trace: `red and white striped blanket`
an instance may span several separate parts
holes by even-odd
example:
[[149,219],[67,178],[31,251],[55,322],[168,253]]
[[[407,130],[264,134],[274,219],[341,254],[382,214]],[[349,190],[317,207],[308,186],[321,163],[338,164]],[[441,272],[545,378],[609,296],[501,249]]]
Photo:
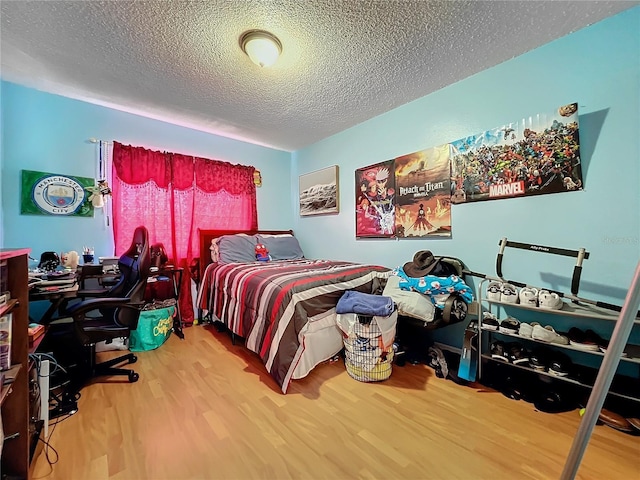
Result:
[[247,348],[260,356],[268,371],[285,394],[296,365],[305,348],[304,342],[300,342],[299,335],[303,327],[317,316],[324,317],[329,310],[334,309],[344,291],[354,290],[366,293],[375,293],[382,290],[391,270],[383,266],[357,264],[341,261],[303,259],[287,261],[219,264],[212,264],[207,267],[197,298],[197,306],[204,312],[210,312],[221,321],[234,333],[245,339]]

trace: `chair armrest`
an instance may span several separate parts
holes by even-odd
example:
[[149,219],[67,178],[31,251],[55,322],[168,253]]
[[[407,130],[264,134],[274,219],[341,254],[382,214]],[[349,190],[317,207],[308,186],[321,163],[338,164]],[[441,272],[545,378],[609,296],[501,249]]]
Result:
[[103,288],[99,289],[80,289],[76,292],[77,297],[82,297],[103,298],[109,292],[109,288]]
[[141,310],[144,304],[138,303],[132,303],[129,298],[115,298],[95,298],[83,301],[75,304],[67,310],[67,315],[75,317],[100,308],[114,308],[123,307]]

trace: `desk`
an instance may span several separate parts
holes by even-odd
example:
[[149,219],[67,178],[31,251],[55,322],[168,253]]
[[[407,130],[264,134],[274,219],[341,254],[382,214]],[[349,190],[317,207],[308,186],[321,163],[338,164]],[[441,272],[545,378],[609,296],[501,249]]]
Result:
[[41,290],[34,287],[29,291],[29,302],[36,301],[48,300],[51,304],[39,320],[34,322],[47,325],[52,321],[53,317],[56,312],[63,314],[65,308],[69,300],[77,297],[78,285],[76,282],[73,286],[52,290]]
[[[86,285],[85,280],[95,280],[106,287],[107,282],[112,283],[117,274],[109,273],[100,273],[92,271],[80,276],[82,285],[75,283],[69,287],[46,290],[41,290],[34,286],[29,293],[29,302],[47,300],[52,303],[39,320],[30,320],[47,326],[53,319],[56,313],[63,315],[66,307],[71,299],[84,297],[86,292],[88,297],[97,297],[101,295],[91,295],[92,292],[101,293],[108,291],[108,289],[100,290],[85,290]],[[180,292],[184,269],[180,267],[167,266],[151,273],[147,281],[147,293],[144,299],[150,302],[171,298],[175,300],[176,312],[173,328],[175,333],[179,338],[184,339],[183,328],[180,310]],[[155,298],[153,294],[153,284],[162,277],[166,277],[171,283],[170,297]]]

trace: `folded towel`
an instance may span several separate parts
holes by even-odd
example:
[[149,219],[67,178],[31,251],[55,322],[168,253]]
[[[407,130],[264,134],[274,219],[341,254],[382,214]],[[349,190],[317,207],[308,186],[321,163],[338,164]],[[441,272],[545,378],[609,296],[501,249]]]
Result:
[[347,313],[354,313],[371,316],[390,316],[395,309],[393,301],[390,297],[363,293],[356,291],[346,291],[339,300],[336,306],[336,313],[340,314]]

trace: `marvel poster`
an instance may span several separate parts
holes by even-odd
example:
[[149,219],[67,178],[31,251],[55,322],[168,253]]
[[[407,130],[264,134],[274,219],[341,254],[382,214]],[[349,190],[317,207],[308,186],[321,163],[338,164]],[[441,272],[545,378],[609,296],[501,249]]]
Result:
[[396,201],[395,235],[400,238],[415,237],[451,237],[450,168],[450,148],[449,143],[396,158],[395,163]]
[[451,164],[452,192],[451,200],[453,204],[514,197],[583,190],[579,143],[578,104],[574,103],[559,107],[556,111],[545,114],[539,114],[501,128],[497,128],[452,142]]
[[356,170],[356,237],[393,237],[395,233],[395,194],[394,161],[390,160]]

